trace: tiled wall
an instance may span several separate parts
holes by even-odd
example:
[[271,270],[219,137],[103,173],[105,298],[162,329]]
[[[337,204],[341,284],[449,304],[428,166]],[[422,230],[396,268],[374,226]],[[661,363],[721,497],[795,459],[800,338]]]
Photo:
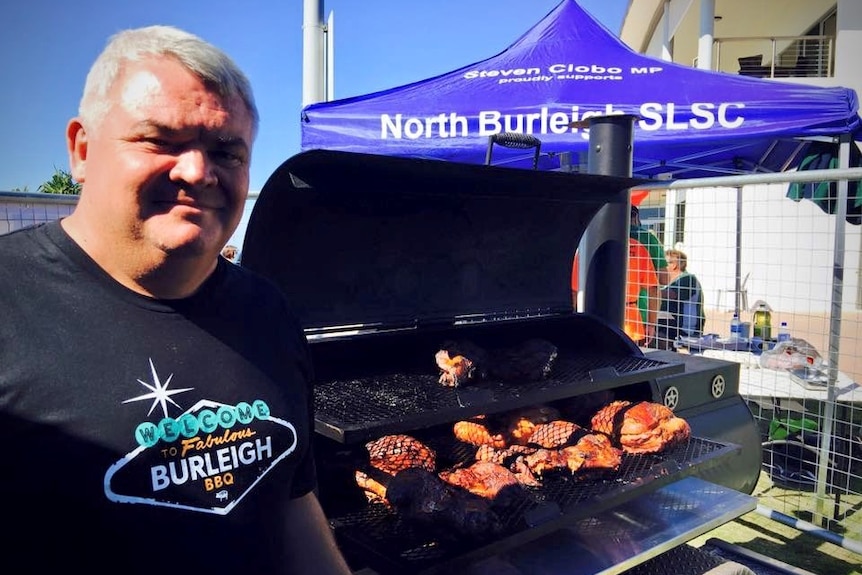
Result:
[[55,220],[71,213],[77,201],[77,197],[50,194],[30,193],[0,192],[0,234],[4,234],[33,224]]

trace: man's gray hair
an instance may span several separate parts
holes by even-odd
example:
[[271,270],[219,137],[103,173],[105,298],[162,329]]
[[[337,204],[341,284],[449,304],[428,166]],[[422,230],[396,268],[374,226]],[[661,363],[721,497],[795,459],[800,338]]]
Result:
[[251,115],[253,124],[253,134],[257,133],[259,117],[250,83],[245,75],[227,55],[215,46],[192,34],[171,26],[157,25],[121,31],[110,38],[105,48],[93,64],[87,76],[82,98],[79,107],[79,115],[86,123],[97,125],[112,105],[107,96],[125,63],[139,61],[148,57],[161,55],[176,58],[181,64],[224,98],[235,96],[240,97]]

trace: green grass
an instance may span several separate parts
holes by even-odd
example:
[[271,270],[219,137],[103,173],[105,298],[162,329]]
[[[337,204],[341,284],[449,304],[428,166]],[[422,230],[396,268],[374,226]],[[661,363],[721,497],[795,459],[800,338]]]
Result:
[[[808,532],[797,529],[753,511],[690,541],[691,546],[702,547],[709,538],[717,538],[801,569],[824,575],[862,575],[862,556]],[[765,473],[761,473],[760,478],[752,495],[756,497],[761,505],[797,519],[814,524],[817,499],[813,493],[783,488],[773,483]],[[840,510],[843,516],[839,523],[831,523],[830,530],[835,533],[862,542],[862,496],[842,496]],[[831,518],[833,501],[831,497],[824,505],[826,514]]]

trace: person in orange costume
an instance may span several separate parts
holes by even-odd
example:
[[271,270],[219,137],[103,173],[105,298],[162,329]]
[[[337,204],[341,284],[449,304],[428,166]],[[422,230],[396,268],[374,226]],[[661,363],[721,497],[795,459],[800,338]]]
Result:
[[[629,237],[629,251],[627,271],[624,324],[624,331],[632,340],[640,346],[648,346],[655,338],[655,327],[657,320],[657,306],[649,305],[647,324],[644,324],[638,306],[638,295],[642,287],[648,290],[649,302],[659,302],[659,284],[657,275],[649,253],[645,246],[636,240]],[[573,264],[571,283],[573,295],[573,303],[577,301],[579,267],[579,258],[576,252]]]

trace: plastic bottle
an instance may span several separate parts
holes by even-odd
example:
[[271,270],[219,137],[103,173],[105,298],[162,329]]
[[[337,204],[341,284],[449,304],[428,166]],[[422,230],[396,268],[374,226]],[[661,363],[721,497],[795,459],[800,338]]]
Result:
[[738,340],[742,339],[742,325],[739,319],[738,314],[735,313],[731,321],[730,326],[730,340]]
[[777,342],[780,343],[783,341],[789,341],[791,338],[790,332],[786,322],[782,321],[778,330],[777,335]]
[[766,304],[761,302],[758,307],[753,316],[753,335],[756,337],[760,337],[765,342],[771,340],[771,314]]

